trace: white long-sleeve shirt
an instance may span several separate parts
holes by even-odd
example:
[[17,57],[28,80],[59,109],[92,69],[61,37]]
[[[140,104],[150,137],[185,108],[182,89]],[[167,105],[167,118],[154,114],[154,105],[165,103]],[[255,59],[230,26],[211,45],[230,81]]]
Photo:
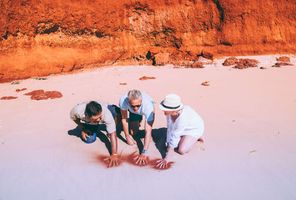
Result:
[[194,110],[189,106],[184,106],[182,110],[179,112],[181,112],[177,119],[174,122],[171,117],[172,116],[167,116],[167,143],[170,147],[175,148],[177,147],[181,138],[181,136],[188,135],[198,138],[199,138],[203,135],[204,129],[204,123],[202,119],[196,111]]

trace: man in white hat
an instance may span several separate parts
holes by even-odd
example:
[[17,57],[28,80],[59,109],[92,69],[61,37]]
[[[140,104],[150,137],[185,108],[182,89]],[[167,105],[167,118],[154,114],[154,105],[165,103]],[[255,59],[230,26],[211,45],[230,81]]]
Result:
[[159,168],[164,168],[168,167],[168,160],[172,150],[175,149],[178,153],[182,155],[189,152],[193,146],[198,140],[202,141],[201,137],[204,131],[204,123],[202,119],[194,109],[189,106],[185,105],[181,102],[181,98],[175,94],[170,94],[165,97],[165,99],[160,103],[159,107],[164,113],[167,119],[167,138],[166,142],[167,150],[166,156],[162,159],[158,160],[156,167]]
[[154,103],[152,98],[147,94],[134,89],[135,90],[130,90],[127,94],[123,95],[120,100],[119,106],[121,110],[123,130],[128,144],[131,145],[137,144],[133,137],[138,131],[144,115],[145,119],[145,132],[144,145],[143,149],[140,154],[135,157],[135,163],[139,165],[144,165],[148,164],[148,159],[147,155],[150,142],[152,138],[151,131],[152,133],[152,127],[154,120]]

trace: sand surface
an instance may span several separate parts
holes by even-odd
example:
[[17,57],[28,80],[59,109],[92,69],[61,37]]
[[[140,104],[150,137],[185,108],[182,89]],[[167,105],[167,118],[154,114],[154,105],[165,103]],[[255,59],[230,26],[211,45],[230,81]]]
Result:
[[[45,80],[28,79],[14,85],[9,83],[0,84],[0,96],[18,96],[17,100],[0,100],[0,200],[35,199],[51,200],[94,199],[145,199],[220,200],[224,199],[269,200],[292,200],[296,199],[296,79],[296,66],[272,68],[276,56],[248,56],[260,60],[259,67],[240,70],[222,66],[223,59],[218,60],[202,69],[175,68],[171,66],[157,67],[147,66],[107,67],[75,74],[50,76]],[[134,88],[145,91],[153,97],[157,105],[166,94],[173,92],[179,94],[185,103],[195,108],[205,121],[204,145],[197,144],[191,152],[184,156],[175,154],[171,157],[176,163],[168,170],[155,170],[151,165],[144,167],[135,166],[125,160],[119,167],[108,169],[101,159],[109,154],[104,144],[98,140],[92,144],[85,144],[77,137],[67,134],[75,126],[69,117],[69,111],[75,104],[83,101],[97,99],[117,104],[121,95]],[[63,97],[58,99],[35,101],[22,94],[36,89],[55,90],[62,92]],[[165,118],[156,104],[156,120],[153,129],[158,130],[166,126]],[[138,148],[125,145],[123,141],[119,140],[119,152],[124,159]],[[148,150],[151,160],[161,157],[153,142]],[[140,81],[141,76],[151,76],[157,79]],[[296,65],[296,56],[290,56],[292,64]],[[15,89],[27,88],[28,90],[16,93]],[[209,81],[209,86],[200,85],[205,81]],[[261,66],[267,68],[262,71]]]

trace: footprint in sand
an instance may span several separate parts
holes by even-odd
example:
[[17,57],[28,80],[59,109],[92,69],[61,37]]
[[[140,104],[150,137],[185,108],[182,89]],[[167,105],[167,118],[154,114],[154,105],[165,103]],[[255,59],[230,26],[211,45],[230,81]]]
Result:
[[252,154],[257,152],[257,150],[253,150],[249,151],[249,154]]

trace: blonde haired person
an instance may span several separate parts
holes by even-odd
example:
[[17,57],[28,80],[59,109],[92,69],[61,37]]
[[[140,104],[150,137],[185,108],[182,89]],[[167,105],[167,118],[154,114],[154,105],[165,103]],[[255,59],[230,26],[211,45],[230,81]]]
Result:
[[138,90],[134,89],[129,91],[124,95],[120,99],[119,106],[121,110],[121,113],[123,129],[128,145],[135,145],[136,143],[133,137],[138,133],[141,121],[142,121],[144,115],[145,121],[145,129],[144,146],[142,151],[135,158],[135,163],[138,165],[148,165],[148,150],[152,137],[151,132],[152,134],[152,128],[154,121],[155,114],[154,111],[154,103],[152,98],[147,94]]

